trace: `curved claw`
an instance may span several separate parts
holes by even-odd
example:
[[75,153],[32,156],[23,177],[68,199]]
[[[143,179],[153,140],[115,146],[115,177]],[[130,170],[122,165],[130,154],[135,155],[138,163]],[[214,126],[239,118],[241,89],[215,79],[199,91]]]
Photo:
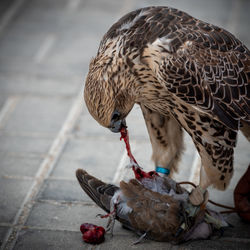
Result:
[[189,196],[189,201],[190,201],[192,205],[196,206],[200,206],[205,204],[205,206],[208,200],[208,191],[203,189],[199,186],[196,187],[196,188],[192,190],[191,194]]
[[206,208],[206,203],[207,205],[209,195],[207,190],[204,190],[198,186],[196,188],[192,190],[191,194],[189,196],[189,204],[187,208],[187,211],[190,217],[195,217],[200,210],[205,210]]

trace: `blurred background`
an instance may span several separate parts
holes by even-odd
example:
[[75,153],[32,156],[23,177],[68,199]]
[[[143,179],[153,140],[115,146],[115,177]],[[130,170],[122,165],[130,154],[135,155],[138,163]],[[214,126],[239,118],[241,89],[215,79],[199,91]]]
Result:
[[[74,175],[76,168],[83,168],[106,181],[117,183],[122,179],[129,178],[131,171],[125,168],[128,161],[123,143],[119,141],[119,136],[103,128],[88,114],[83,98],[84,80],[86,76],[90,59],[95,56],[100,40],[109,27],[123,15],[137,8],[153,5],[165,5],[177,8],[187,12],[195,17],[222,27],[230,31],[250,48],[249,26],[250,22],[250,1],[242,0],[137,0],[0,0],[0,7],[0,244],[3,249],[55,249],[81,248],[81,239],[77,232],[82,216],[92,215],[96,208],[90,209],[93,205],[80,189]],[[136,159],[146,169],[152,169],[151,148],[142,116],[139,107],[135,106],[128,118],[127,123],[130,133],[132,148]],[[233,206],[232,192],[238,180],[249,164],[249,143],[240,135],[235,155],[235,175],[228,190],[224,192],[211,190],[210,198]],[[189,137],[185,135],[186,150],[181,163],[179,173],[173,177],[177,180],[190,180],[197,183],[199,174],[199,158]],[[112,249],[104,245],[103,249]]]

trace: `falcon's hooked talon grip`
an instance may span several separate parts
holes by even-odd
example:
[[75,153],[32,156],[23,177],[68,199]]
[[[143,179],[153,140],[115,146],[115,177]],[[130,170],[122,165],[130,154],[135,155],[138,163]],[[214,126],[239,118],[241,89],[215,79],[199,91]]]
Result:
[[189,196],[189,200],[191,203],[191,204],[195,206],[206,205],[206,204],[208,200],[208,191],[199,186],[196,187],[196,188],[192,190],[191,194]]

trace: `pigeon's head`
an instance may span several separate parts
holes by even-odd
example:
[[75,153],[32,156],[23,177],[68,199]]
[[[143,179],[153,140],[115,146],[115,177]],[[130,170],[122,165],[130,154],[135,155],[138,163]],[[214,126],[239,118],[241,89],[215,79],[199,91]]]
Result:
[[115,65],[110,65],[104,62],[106,61],[101,62],[95,58],[91,61],[88,75],[87,75],[84,92],[84,97],[88,110],[95,120],[103,126],[110,129],[113,132],[120,132],[122,127],[126,126],[125,118],[133,107],[135,102],[133,97],[133,93],[130,80],[126,78],[121,66]]

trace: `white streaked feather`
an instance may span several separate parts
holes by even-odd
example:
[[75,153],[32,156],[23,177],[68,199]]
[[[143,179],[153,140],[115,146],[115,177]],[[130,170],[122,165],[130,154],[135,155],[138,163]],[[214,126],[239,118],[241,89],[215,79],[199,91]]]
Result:
[[136,17],[135,15],[135,18],[129,22],[127,22],[121,25],[119,29],[120,31],[130,29],[140,18],[141,17],[144,15],[146,15],[148,11],[146,11],[142,10]]
[[110,203],[111,203],[110,206],[112,208],[114,208],[115,205],[117,205],[117,209],[116,213],[120,216],[119,217],[127,219],[128,218],[128,214],[132,212],[132,209],[128,206],[127,205],[127,199],[123,194],[121,190],[117,190],[113,196]]

